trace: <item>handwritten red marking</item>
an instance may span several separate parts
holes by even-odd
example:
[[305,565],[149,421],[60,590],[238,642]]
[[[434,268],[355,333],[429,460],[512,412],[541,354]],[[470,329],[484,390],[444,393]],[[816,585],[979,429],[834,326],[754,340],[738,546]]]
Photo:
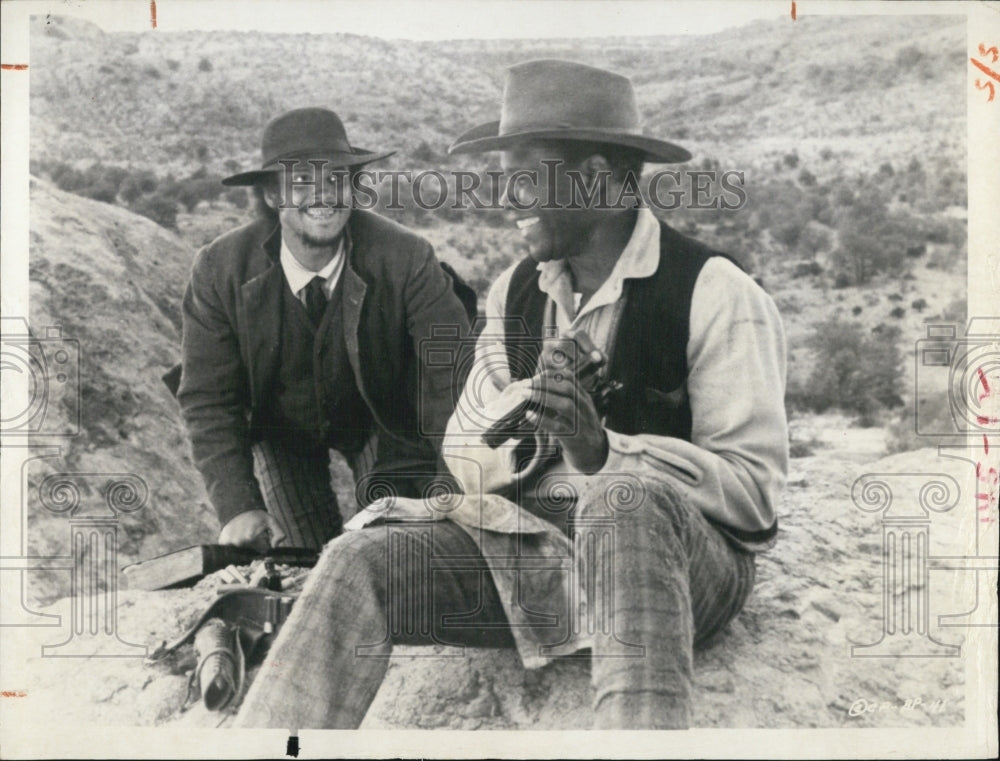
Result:
[[996,45],[986,49],[984,43],[979,43],[978,48],[979,54],[984,57],[988,55],[992,56],[991,63],[996,63],[1000,54]]
[[23,690],[5,690],[0,693],[0,697],[6,698],[17,697],[27,697],[27,692]]
[[11,70],[22,71],[28,69],[28,64],[0,64],[0,69],[7,70]]
[[153,29],[156,29],[157,25],[156,8],[156,4],[155,0],[150,0],[150,7],[151,25]]
[[988,439],[986,435],[983,436],[984,453],[987,454],[989,453],[989,444]]
[[797,13],[796,4],[794,1],[791,4],[791,17],[793,21],[795,21],[797,17]]
[[[977,370],[980,381],[984,389],[985,394],[990,394],[990,387],[988,383],[987,379],[982,367],[976,369]],[[979,398],[980,402],[984,397],[980,396]]]
[[996,80],[1000,82],[1000,74],[999,74],[980,62],[973,58],[970,58],[970,62],[986,74]]

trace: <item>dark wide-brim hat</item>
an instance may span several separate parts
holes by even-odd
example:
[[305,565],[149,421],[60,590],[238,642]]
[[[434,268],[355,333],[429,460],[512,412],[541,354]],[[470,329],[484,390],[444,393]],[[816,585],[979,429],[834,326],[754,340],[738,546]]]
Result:
[[500,120],[482,124],[462,134],[449,149],[451,154],[506,150],[520,143],[535,139],[590,141],[630,147],[641,153],[645,161],[653,163],[674,163],[688,161],[692,156],[687,150],[670,142],[645,136],[642,132],[637,103],[632,83],[627,77],[577,62],[543,59],[516,64],[507,70],[502,100]]
[[222,180],[222,184],[233,186],[253,185],[258,179],[282,169],[281,160],[297,160],[324,159],[334,168],[346,168],[364,164],[391,156],[395,151],[375,152],[351,146],[340,118],[332,111],[324,108],[310,107],[292,110],[272,119],[264,129],[261,146],[261,168],[236,174]]

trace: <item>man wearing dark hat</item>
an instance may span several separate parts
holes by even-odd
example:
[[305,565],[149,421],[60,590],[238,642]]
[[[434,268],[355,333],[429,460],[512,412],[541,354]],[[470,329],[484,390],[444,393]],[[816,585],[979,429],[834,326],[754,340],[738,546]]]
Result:
[[[391,155],[351,147],[338,115],[323,108],[301,108],[276,117],[263,131],[261,168],[224,179],[224,185],[252,186],[264,208],[257,219],[216,239],[197,254],[183,302],[183,360],[177,396],[191,441],[193,456],[222,525],[219,542],[263,548],[280,543],[317,549],[341,532],[342,522],[330,475],[330,448],[342,452],[353,470],[362,504],[366,488],[417,497],[436,477],[440,439],[462,381],[448,367],[422,365],[420,342],[433,336],[435,326],[446,326],[457,339],[467,333],[475,295],[440,265],[427,241],[372,212],[352,209],[351,174],[364,165]],[[473,300],[466,309],[456,292]]]
[[[359,725],[378,687],[393,643],[415,640],[399,635],[405,623],[426,621],[424,640],[454,644],[513,645],[528,669],[590,650],[595,728],[682,728],[691,725],[692,648],[722,629],[741,610],[754,584],[754,554],[771,546],[777,533],[775,506],[787,472],[787,428],[784,408],[785,348],[781,322],[772,300],[729,258],[672,230],[645,208],[616,203],[646,162],[681,162],[691,155],[676,145],[642,135],[632,83],[624,77],[579,63],[546,60],[519,64],[508,71],[500,120],[468,131],[450,148],[452,153],[498,151],[509,180],[508,206],[514,211],[529,256],[500,275],[490,290],[473,366],[441,449],[463,492],[451,501],[379,500],[357,516],[325,553],[269,655],[290,674],[306,663],[321,677],[293,680],[282,675],[250,688],[236,726],[350,727]],[[386,549],[389,540],[412,551],[402,563]],[[353,608],[360,592],[381,604]],[[601,181],[607,191],[582,197]]]

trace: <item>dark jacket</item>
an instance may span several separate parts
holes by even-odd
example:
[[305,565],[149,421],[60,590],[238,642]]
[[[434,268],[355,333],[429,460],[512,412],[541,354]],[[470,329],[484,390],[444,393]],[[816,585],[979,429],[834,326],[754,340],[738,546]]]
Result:
[[[399,225],[368,211],[353,211],[348,224],[352,245],[343,272],[344,326],[348,357],[358,388],[373,417],[379,437],[376,471],[435,470],[442,434],[464,383],[459,356],[469,348],[469,298],[475,295],[438,262],[429,243]],[[253,471],[251,443],[260,437],[260,414],[276,371],[280,331],[282,288],[287,288],[280,262],[280,225],[259,219],[222,236],[197,253],[183,301],[182,371],[177,396],[191,441],[194,462],[204,477],[209,497],[223,525],[240,512],[265,508]],[[440,347],[440,335],[454,336],[456,363],[427,362],[421,344],[432,337]]]

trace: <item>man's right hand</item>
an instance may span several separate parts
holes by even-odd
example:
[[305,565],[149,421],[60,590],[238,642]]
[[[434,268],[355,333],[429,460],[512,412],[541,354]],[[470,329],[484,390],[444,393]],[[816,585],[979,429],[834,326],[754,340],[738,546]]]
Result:
[[219,543],[252,548],[262,553],[282,543],[286,538],[277,522],[267,511],[258,509],[244,512],[239,514],[230,520],[222,529],[219,536]]

